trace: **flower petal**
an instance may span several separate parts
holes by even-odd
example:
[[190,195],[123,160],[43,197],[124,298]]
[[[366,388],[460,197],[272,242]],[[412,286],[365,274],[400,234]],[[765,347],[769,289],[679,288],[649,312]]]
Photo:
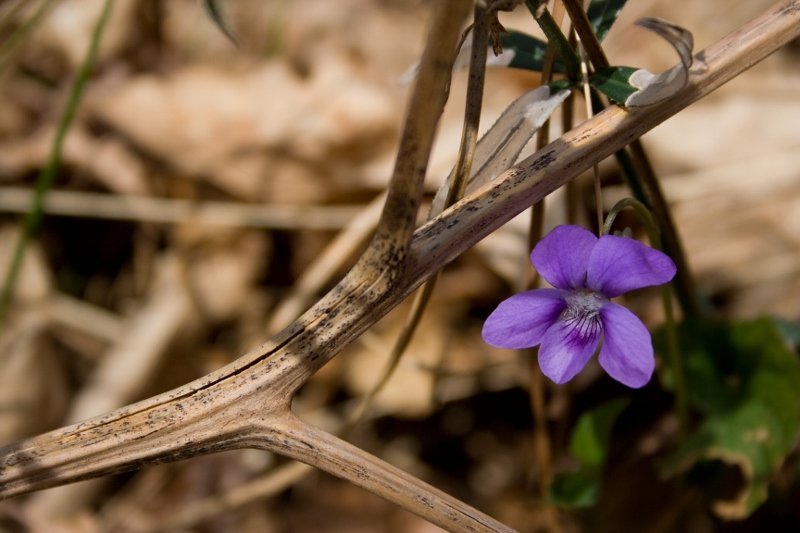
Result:
[[538,289],[517,294],[500,303],[498,307],[493,311],[484,323],[482,335],[485,342],[496,347],[513,349],[533,347],[541,343],[544,333],[558,318],[567,305],[563,292],[555,289]]
[[539,363],[542,371],[545,375],[556,383],[561,384],[570,380],[584,367],[593,354],[598,344],[602,330],[598,316],[582,320],[568,319],[561,319],[548,329],[543,338],[539,352]]
[[599,355],[599,363],[612,378],[632,388],[639,388],[648,383],[652,376],[655,365],[654,353],[651,336],[641,320],[626,308],[610,302],[600,310],[600,316],[603,324],[604,334],[604,343]]
[[666,254],[649,247],[634,239],[604,234],[593,249],[588,262],[587,277],[587,287],[601,293],[610,298],[618,296],[628,291],[644,287],[664,284],[672,279],[676,272],[675,264]]
[[562,225],[555,228],[535,245],[530,257],[533,265],[539,274],[553,286],[559,289],[568,290],[584,288],[590,254],[598,241],[597,237],[589,231],[581,227],[573,225]]

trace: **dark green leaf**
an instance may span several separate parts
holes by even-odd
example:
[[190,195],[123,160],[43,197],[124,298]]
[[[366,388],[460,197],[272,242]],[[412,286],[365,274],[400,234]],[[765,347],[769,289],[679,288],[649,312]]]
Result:
[[597,70],[590,77],[590,84],[596,89],[607,96],[613,101],[623,105],[631,95],[639,91],[640,89],[630,84],[629,80],[632,74],[640,69],[630,67],[608,67]]
[[582,469],[577,472],[571,473],[563,473],[556,476],[550,488],[549,501],[554,505],[569,508],[583,508],[592,507],[596,503],[599,490],[600,482],[599,475]]
[[553,504],[575,508],[594,506],[602,479],[603,470],[613,427],[617,419],[629,402],[628,398],[619,398],[600,405],[582,414],[573,428],[570,439],[570,451],[581,464],[577,472],[563,473],[556,476],[550,490],[549,499]]
[[[501,41],[505,55],[509,51],[513,51],[513,58],[507,66],[522,69],[540,72],[542,71],[547,44],[543,41],[527,34],[513,30],[509,30],[507,34],[501,35]],[[564,73],[565,69],[562,62],[556,60],[554,67],[554,72],[559,73]]]
[[617,19],[627,0],[592,0],[587,10],[587,16],[599,41],[603,41],[611,27]]
[[[667,471],[686,470],[701,460],[718,460],[741,470],[745,483],[737,498],[717,503],[714,508],[719,515],[728,518],[744,518],[766,499],[769,480],[795,445],[800,429],[800,361],[787,344],[772,319],[765,317],[757,320],[732,323],[710,322],[696,322],[681,325],[679,331],[690,404],[708,417],[700,426],[663,465]],[[664,336],[660,331],[655,337],[656,346],[663,354]],[[668,369],[664,369],[664,379],[668,387],[671,382]]]

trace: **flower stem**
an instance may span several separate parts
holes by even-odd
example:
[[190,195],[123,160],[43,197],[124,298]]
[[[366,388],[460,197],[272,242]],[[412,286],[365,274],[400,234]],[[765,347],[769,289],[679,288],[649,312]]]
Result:
[[[665,313],[668,350],[673,373],[676,409],[679,419],[681,436],[686,436],[688,428],[688,408],[686,387],[675,322],[672,301],[672,296],[669,284],[660,286]],[[630,207],[636,210],[645,226],[650,240],[651,246],[663,252],[660,230],[650,210],[641,201],[631,198],[624,198],[615,205],[610,212],[603,227],[602,235],[609,233],[617,215],[623,208]]]
[[[646,205],[657,220],[663,236],[664,251],[675,263],[678,269],[674,284],[677,296],[685,317],[700,317],[706,314],[698,299],[698,293],[689,269],[681,241],[659,182],[640,139],[635,139],[627,147],[617,151],[615,157],[635,198]],[[606,105],[594,94],[592,101],[596,113],[601,111]]]
[[691,275],[681,241],[659,182],[639,138],[628,146],[630,152],[635,176],[642,181],[647,195],[647,204],[656,218],[662,231],[665,251],[673,260],[678,268],[676,279],[676,287],[685,316],[701,317],[704,313],[698,299],[698,293]]

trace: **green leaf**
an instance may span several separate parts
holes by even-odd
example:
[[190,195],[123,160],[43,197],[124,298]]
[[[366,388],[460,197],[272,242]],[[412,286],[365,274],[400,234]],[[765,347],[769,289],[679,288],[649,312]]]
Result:
[[602,68],[594,72],[589,79],[591,86],[607,96],[616,103],[624,105],[629,97],[641,89],[632,85],[629,80],[632,75],[640,69],[629,67],[621,67],[619,66]]
[[570,439],[570,452],[586,466],[599,468],[603,465],[614,424],[624,408],[629,404],[629,398],[620,398],[604,403],[581,415],[572,431]]
[[627,0],[592,0],[587,10],[587,16],[599,41],[603,40],[618,17]]
[[[714,509],[720,516],[730,519],[743,518],[749,515],[767,498],[769,481],[794,447],[800,430],[800,361],[790,348],[773,320],[764,316],[757,320],[731,323],[717,322],[696,322],[681,325],[679,331],[690,404],[696,409],[706,414],[707,418],[699,427],[662,466],[668,472],[688,470],[702,460],[716,460],[740,469],[745,482],[736,498],[715,502]],[[663,353],[664,333],[659,331],[654,338],[658,350]],[[668,386],[671,382],[668,369],[664,369],[662,377]]]
[[797,351],[798,347],[800,347],[800,324],[780,317],[773,317],[772,319],[778,329],[786,341]]
[[618,398],[602,404],[582,414],[577,421],[570,436],[570,451],[580,463],[578,471],[558,474],[555,478],[550,490],[549,499],[553,504],[573,508],[592,507],[596,501],[602,479],[603,470],[614,424],[621,413],[629,403],[629,398]]
[[554,505],[567,508],[585,508],[592,507],[596,503],[599,491],[600,481],[599,476],[594,473],[587,470],[582,469],[577,472],[571,472],[558,474],[554,479],[550,489],[549,502]]
[[[508,33],[501,35],[501,41],[503,48],[503,57],[508,53],[512,54],[512,59],[507,64],[508,67],[516,68],[540,72],[542,71],[547,43],[530,35],[514,30],[508,30]],[[555,73],[565,73],[564,64],[557,60],[556,61],[553,68]]]

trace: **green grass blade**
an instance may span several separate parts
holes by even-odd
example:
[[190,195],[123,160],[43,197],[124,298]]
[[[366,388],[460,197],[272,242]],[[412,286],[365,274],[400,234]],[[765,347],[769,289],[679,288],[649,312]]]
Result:
[[68,129],[73,119],[81,97],[92,66],[96,59],[100,38],[113,6],[114,0],[106,0],[95,27],[87,53],[74,81],[71,90],[64,112],[59,122],[55,138],[46,164],[39,174],[37,181],[33,203],[24,220],[23,233],[15,250],[0,296],[0,325],[4,322],[7,311],[12,298],[15,285],[19,275],[22,262],[27,245],[40,226],[42,216],[44,196],[54,183],[60,163],[63,144]]

